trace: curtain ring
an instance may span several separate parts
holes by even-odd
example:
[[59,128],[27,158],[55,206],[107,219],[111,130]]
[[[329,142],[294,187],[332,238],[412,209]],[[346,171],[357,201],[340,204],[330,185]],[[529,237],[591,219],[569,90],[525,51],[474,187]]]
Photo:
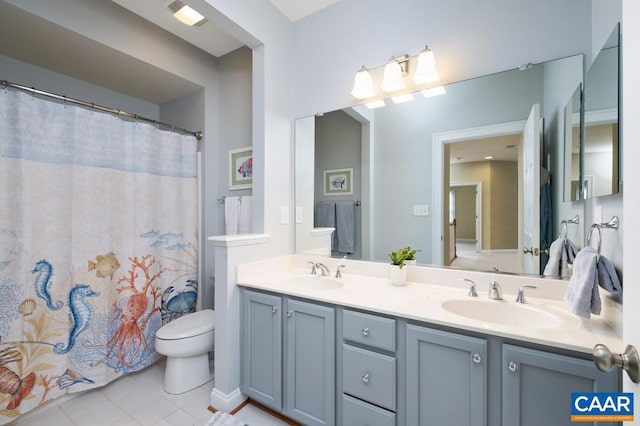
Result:
[[592,246],[591,245],[591,239],[594,228],[597,230],[598,237],[597,252],[598,258],[599,258],[601,250],[601,244],[602,240],[601,235],[601,228],[600,224],[598,224],[594,223],[593,225],[592,223],[588,236],[588,241],[587,239],[588,245]]

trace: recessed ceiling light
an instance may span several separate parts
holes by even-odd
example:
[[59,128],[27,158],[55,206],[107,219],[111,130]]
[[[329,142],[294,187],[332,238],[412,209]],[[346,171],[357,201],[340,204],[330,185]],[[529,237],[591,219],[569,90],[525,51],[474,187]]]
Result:
[[488,160],[493,159],[493,156],[485,156],[484,159]]
[[180,21],[185,24],[189,26],[200,26],[207,22],[207,19],[201,14],[189,6],[178,0],[177,0],[168,5],[169,9],[173,12],[173,16]]

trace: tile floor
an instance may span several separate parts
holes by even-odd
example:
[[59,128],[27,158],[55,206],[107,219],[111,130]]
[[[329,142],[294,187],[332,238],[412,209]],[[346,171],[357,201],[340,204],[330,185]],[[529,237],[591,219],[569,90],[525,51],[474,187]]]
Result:
[[[158,426],[172,426],[205,425],[212,415],[208,408],[210,401],[210,394],[214,384],[213,380],[195,389],[180,395],[172,395],[164,392],[162,385],[164,370],[164,359],[141,371],[124,376],[103,387],[94,389],[71,399],[60,402],[54,401],[48,405],[25,414],[8,424],[14,426],[98,426],[106,425],[125,426],[153,425]],[[246,405],[235,416],[251,426],[286,426],[287,424],[252,405]]]

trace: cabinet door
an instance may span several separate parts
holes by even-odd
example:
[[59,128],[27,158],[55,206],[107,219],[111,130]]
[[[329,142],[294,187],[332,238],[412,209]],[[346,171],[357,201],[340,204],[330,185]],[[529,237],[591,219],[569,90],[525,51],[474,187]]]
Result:
[[306,425],[335,425],[335,316],[333,308],[317,305],[295,300],[287,300],[286,315],[286,392],[285,415]]
[[[503,419],[501,423],[505,426],[518,425],[522,426],[555,425],[575,425],[571,420],[571,392],[620,392],[619,373],[603,373],[596,369],[593,362],[576,358],[508,345],[503,345],[502,367],[503,399]],[[598,426],[617,424],[598,422]]]
[[282,409],[282,315],[281,311],[282,301],[280,297],[244,290],[243,295],[242,340],[242,392],[249,397],[278,411]]
[[480,426],[486,423],[486,369],[486,340],[411,325],[407,325],[406,381],[407,409],[407,425],[451,425],[462,426],[467,425]]

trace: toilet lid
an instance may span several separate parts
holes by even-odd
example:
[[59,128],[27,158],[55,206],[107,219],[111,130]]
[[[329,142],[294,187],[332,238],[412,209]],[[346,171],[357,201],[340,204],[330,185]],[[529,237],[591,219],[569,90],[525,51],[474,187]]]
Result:
[[210,309],[206,309],[197,312],[185,315],[161,327],[156,333],[156,337],[165,340],[173,340],[191,337],[206,333],[215,329],[215,312]]

